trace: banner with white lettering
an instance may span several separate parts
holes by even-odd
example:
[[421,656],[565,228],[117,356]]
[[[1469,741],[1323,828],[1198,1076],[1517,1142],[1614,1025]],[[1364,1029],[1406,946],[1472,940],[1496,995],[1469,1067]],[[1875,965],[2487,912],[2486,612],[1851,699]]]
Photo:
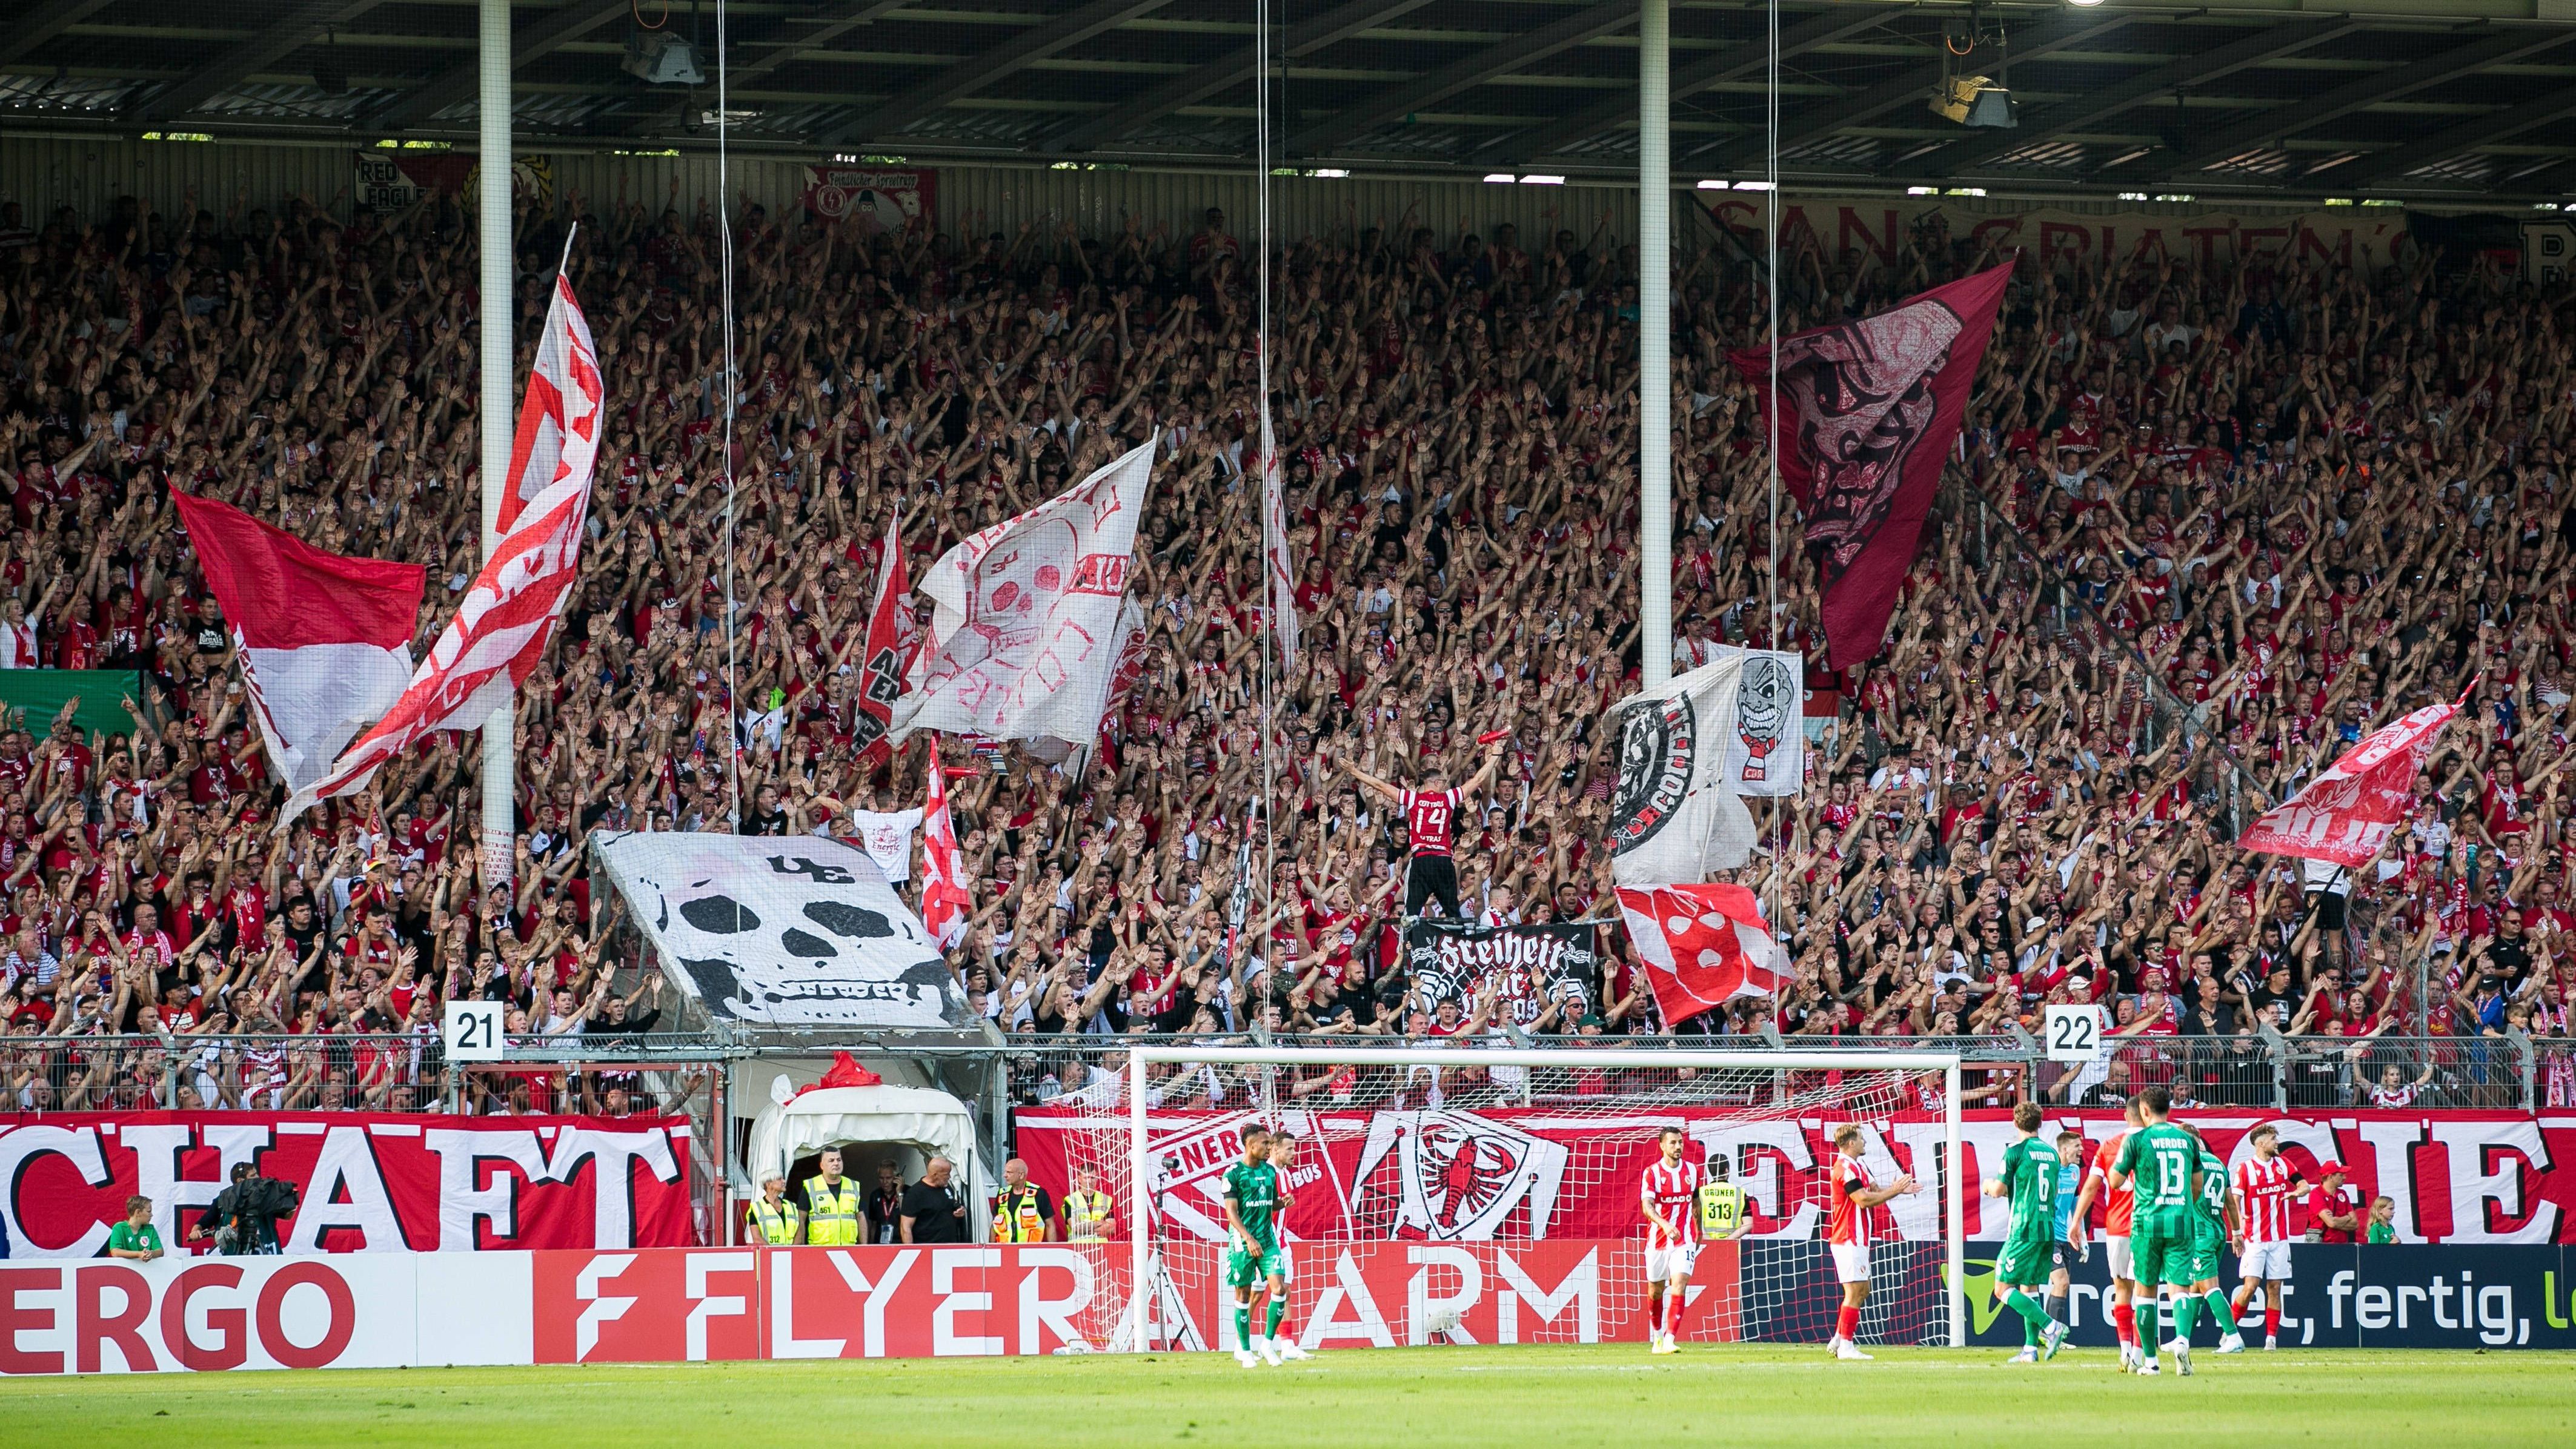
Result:
[[1597,926],[1588,923],[1466,928],[1450,922],[1416,919],[1406,928],[1406,960],[1413,987],[1412,1000],[1431,1012],[1443,1001],[1457,1001],[1462,1017],[1473,1015],[1479,996],[1490,988],[1496,995],[1495,1021],[1531,1028],[1554,1005],[1558,1019],[1546,1029],[1567,1032],[1596,1007],[1599,966]]
[[238,1163],[295,1186],[301,1206],[276,1227],[285,1253],[676,1246],[697,1241],[688,1176],[690,1125],[679,1117],[481,1117],[355,1113],[165,1113],[0,1115],[0,1218],[11,1260],[99,1257],[130,1196],[151,1198],[154,1222],[173,1258],[210,1253],[213,1240],[189,1241]]
[[[1316,1109],[1286,1114],[1301,1139],[1301,1174],[1285,1223],[1293,1238],[1325,1237],[1347,1222],[1390,1224],[1396,1236],[1444,1240],[1625,1236],[1639,1229],[1635,1182],[1657,1152],[1652,1126],[1600,1124],[1576,1074],[1531,1073],[1531,1106],[1468,1111],[1440,1106],[1430,1072],[1373,1067],[1332,1073],[1326,1088],[1298,1098]],[[2576,1243],[2576,1117],[2501,1112],[2213,1109],[2178,1113],[2231,1165],[2252,1153],[2249,1132],[2267,1122],[2277,1129],[2285,1156],[2314,1184],[2325,1163],[2343,1164],[2363,1202],[2383,1192],[2393,1198],[2397,1240],[2457,1244]],[[1931,1188],[1940,1183],[1943,1119],[1933,1110],[1842,1117],[1829,1107],[1781,1121],[1723,1109],[1665,1106],[1652,1119],[1682,1123],[1696,1143],[1690,1154],[1723,1153],[1746,1194],[1755,1237],[1805,1241],[1823,1230],[1834,1127],[1858,1120],[1874,1177],[1905,1171]],[[1222,1173],[1237,1154],[1243,1113],[1175,1110],[1148,1116],[1148,1160],[1161,1165],[1157,1196],[1184,1231],[1222,1239]],[[1075,1168],[1125,1154],[1125,1114],[1038,1107],[1017,1113],[1015,1144],[1037,1183],[1060,1195]],[[1963,1114],[1967,1183],[1992,1177],[2015,1134],[2008,1112],[1981,1108]],[[1881,1232],[1913,1241],[1938,1239],[1940,1192],[1926,1191],[1879,1208]],[[2097,1145],[2126,1129],[2116,1112],[2053,1112],[2042,1135],[2072,1128]],[[1968,1192],[1966,1236],[1999,1241],[2009,1206]],[[1476,1054],[1465,1049],[1443,1075],[1478,1072]],[[2305,1234],[2312,1219],[2305,1200],[2293,1204],[2291,1231]],[[1919,1085],[1928,1109],[1941,1083],[1933,1073]]]

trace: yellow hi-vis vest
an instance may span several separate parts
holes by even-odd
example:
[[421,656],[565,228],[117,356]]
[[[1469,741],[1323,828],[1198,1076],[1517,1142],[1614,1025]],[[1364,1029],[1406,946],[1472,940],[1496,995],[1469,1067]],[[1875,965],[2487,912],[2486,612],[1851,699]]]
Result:
[[998,1242],[1038,1242],[1044,1240],[1046,1221],[1042,1213],[1039,1191],[1033,1184],[1015,1190],[1005,1189],[996,1199],[993,1227],[994,1240]]
[[800,1240],[804,1215],[797,1206],[783,1197],[774,1207],[765,1197],[753,1199],[746,1210],[746,1221],[755,1242],[777,1246],[794,1245]]
[[1067,1242],[1106,1242],[1113,1211],[1112,1201],[1105,1192],[1074,1189],[1067,1192],[1062,1203]]
[[807,1243],[814,1245],[857,1245],[863,1238],[861,1198],[856,1183],[845,1175],[835,1193],[819,1175],[806,1180],[804,1185],[807,1197]]
[[1697,1189],[1697,1208],[1701,1237],[1710,1240],[1718,1240],[1731,1236],[1742,1222],[1745,1198],[1742,1190],[1729,1183],[1709,1182]]

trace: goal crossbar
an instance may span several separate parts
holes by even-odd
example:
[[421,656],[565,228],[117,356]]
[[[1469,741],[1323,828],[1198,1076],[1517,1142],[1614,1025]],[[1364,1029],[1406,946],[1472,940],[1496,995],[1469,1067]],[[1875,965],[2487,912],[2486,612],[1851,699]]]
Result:
[[[1129,1156],[1135,1185],[1147,1181],[1149,1065],[1178,1062],[1248,1065],[1310,1065],[1631,1069],[1645,1067],[1795,1071],[1851,1070],[1939,1071],[1944,1074],[1943,1106],[1944,1296],[1952,1348],[1967,1345],[1967,1316],[1964,1289],[1964,1151],[1960,1102],[1962,1057],[1958,1053],[1919,1052],[1743,1051],[1671,1049],[1391,1047],[1189,1046],[1139,1045],[1129,1048]],[[1152,1262],[1150,1193],[1129,1191],[1132,1301],[1140,1343],[1144,1342],[1152,1298],[1147,1291]]]

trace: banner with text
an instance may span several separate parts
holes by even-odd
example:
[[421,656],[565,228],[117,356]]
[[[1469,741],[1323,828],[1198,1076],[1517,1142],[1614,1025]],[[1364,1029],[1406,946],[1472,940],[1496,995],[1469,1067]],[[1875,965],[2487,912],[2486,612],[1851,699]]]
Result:
[[1406,963],[1413,985],[1413,1000],[1428,1012],[1444,1001],[1457,1001],[1462,1017],[1473,1014],[1478,996],[1490,987],[1496,994],[1495,1020],[1528,1027],[1552,1004],[1560,1005],[1561,1031],[1595,1009],[1599,964],[1597,926],[1590,924],[1557,924],[1484,928],[1416,918],[1406,929]]
[[[1691,1155],[1722,1153],[1746,1193],[1755,1236],[1800,1241],[1822,1231],[1833,1127],[1857,1119],[1874,1179],[1905,1171],[1926,1188],[1880,1208],[1887,1230],[1913,1241],[1940,1237],[1943,1121],[1933,1113],[1767,1118],[1745,1109],[1658,1106],[1605,1123],[1590,1097],[1549,1095],[1583,1090],[1576,1073],[1530,1072],[1530,1107],[1463,1111],[1435,1104],[1466,1072],[1501,1077],[1520,1068],[1478,1068],[1469,1049],[1437,1086],[1427,1069],[1326,1070],[1327,1086],[1298,1100],[1343,1104],[1281,1114],[1304,1140],[1286,1224],[1292,1239],[1350,1235],[1353,1224],[1392,1237],[1437,1240],[1626,1236],[1640,1228],[1637,1181],[1656,1154],[1656,1127],[1679,1121],[1695,1140]],[[2464,1111],[2271,1113],[2245,1109],[2180,1113],[2232,1165],[2253,1151],[2247,1135],[2260,1123],[2277,1127],[2283,1152],[2314,1183],[2324,1162],[2345,1164],[2359,1193],[2392,1196],[2399,1241],[2461,1244],[2576,1243],[2576,1117]],[[1222,1239],[1222,1174],[1237,1154],[1243,1113],[1174,1111],[1149,1115],[1147,1161],[1161,1167],[1150,1187],[1180,1232]],[[1037,1182],[1060,1195],[1075,1168],[1125,1158],[1125,1114],[1038,1107],[1017,1113],[1015,1142]],[[1963,1115],[1969,1239],[2000,1240],[2009,1209],[1975,1192],[2016,1136],[2007,1112],[1977,1109]],[[2116,1113],[2055,1112],[2042,1134],[2073,1128],[2096,1144],[2126,1129]],[[2305,1203],[2294,1208],[2293,1231],[2309,1227]]]
[[697,1241],[688,1177],[690,1126],[684,1118],[474,1117],[347,1113],[67,1113],[0,1117],[0,1218],[11,1260],[98,1257],[131,1195],[153,1200],[153,1220],[174,1257],[202,1252],[188,1237],[241,1162],[295,1186],[302,1205],[277,1228],[286,1253],[680,1246]]
[[803,201],[809,213],[829,221],[854,220],[864,230],[899,233],[917,219],[936,221],[937,174],[936,170],[835,164],[807,166]]
[[[2327,208],[2309,212],[2202,213],[2191,215],[2075,212],[2036,206],[2006,214],[1968,211],[1929,197],[1904,200],[1782,199],[1780,224],[1785,247],[1811,236],[1831,257],[1853,248],[1892,266],[1907,238],[1919,229],[1945,228],[1951,240],[1993,241],[2000,251],[2022,248],[2041,260],[2123,261],[2139,255],[2207,266],[2241,257],[2290,261],[2320,256],[2343,266],[2381,267],[2395,259],[2409,232],[2405,212],[2394,207]],[[1732,192],[1700,198],[1715,220],[1758,241],[1764,224],[1765,200],[1759,193]]]

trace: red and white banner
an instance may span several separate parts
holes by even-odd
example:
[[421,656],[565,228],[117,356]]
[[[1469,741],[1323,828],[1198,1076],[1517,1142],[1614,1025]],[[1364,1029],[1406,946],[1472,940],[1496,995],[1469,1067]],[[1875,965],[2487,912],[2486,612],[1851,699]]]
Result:
[[915,662],[919,682],[895,714],[895,740],[925,728],[1004,740],[1050,740],[1069,750],[1090,747],[1098,736],[1119,649],[1121,606],[1133,560],[1133,539],[1160,435],[1099,469],[1067,493],[963,540],[932,566],[920,587],[936,602],[931,645]]
[[[1035,1355],[1108,1345],[1126,1306],[1130,1259],[1116,1244],[1006,1246],[676,1249],[78,1263],[0,1264],[0,1375],[467,1364],[535,1364]],[[1458,1343],[1643,1341],[1642,1240],[1501,1244],[1358,1242],[1300,1254],[1293,1332],[1308,1349]],[[1155,1341],[1170,1348],[1209,1349],[1220,1339],[1227,1305],[1214,1243],[1171,1247],[1172,1278],[1191,1287],[1162,1299]],[[1683,1331],[1703,1341],[1733,1337],[1738,1276],[1732,1243],[1702,1253]]]
[[[1473,1112],[1440,1108],[1287,1112],[1284,1121],[1304,1139],[1286,1225],[1292,1238],[1313,1238],[1363,1222],[1394,1238],[1447,1241],[1535,1238],[1624,1238],[1641,1230],[1637,1181],[1656,1153],[1654,1129],[1670,1121],[1685,1126],[1700,1152],[1726,1153],[1758,1236],[1805,1240],[1822,1231],[1833,1128],[1850,1119],[1863,1125],[1873,1177],[1906,1171],[1928,1187],[1881,1210],[1889,1231],[1919,1241],[1940,1236],[1943,1121],[1931,1112],[1849,1116],[1810,1107],[1794,1118],[1764,1119],[1710,1109],[1666,1109],[1606,1116],[1571,1104]],[[2252,1153],[2245,1135],[2262,1122],[2278,1128],[2284,1153],[2314,1181],[2321,1163],[2342,1162],[2361,1193],[2395,1198],[2399,1241],[2464,1244],[2576,1242],[2576,1117],[2487,1112],[2294,1112],[2218,1109],[2180,1113],[2230,1165]],[[1222,1239],[1221,1175],[1238,1154],[1243,1113],[1169,1112],[1149,1116],[1147,1161],[1163,1166],[1151,1188],[1179,1233]],[[1127,1140],[1124,1112],[1079,1113],[1038,1107],[1017,1114],[1015,1142],[1035,1181],[1059,1196],[1077,1166],[1099,1166],[1121,1179]],[[2006,1111],[1966,1113],[1968,1238],[2000,1239],[2008,1207],[1980,1198],[1975,1185],[1996,1170],[2015,1133]],[[2096,1144],[2125,1129],[2115,1112],[2054,1112],[2043,1135],[2072,1127]],[[2302,1204],[2292,1228],[2308,1226]]]
[[505,707],[544,654],[576,576],[600,432],[603,384],[589,330],[568,279],[559,273],[516,431],[512,466],[501,501],[497,541],[459,608],[393,707],[317,781],[294,792],[282,816],[287,822],[318,801],[360,790],[382,765],[431,732],[477,729],[499,708]]
[[2397,826],[2413,809],[2415,776],[2436,737],[2458,710],[2457,702],[2421,708],[2367,736],[2295,795],[2257,818],[2236,844],[2241,848],[2329,862],[2349,870],[2375,859]]
[[294,791],[318,779],[353,737],[399,698],[412,671],[409,647],[423,592],[425,566],[329,554],[225,504],[173,488],[172,495],[206,580],[231,630],[251,703],[276,774]]
[[1787,953],[1765,926],[1757,897],[1744,885],[1718,884],[1664,886],[1648,890],[1620,887],[1617,894],[1632,940],[1648,968],[1647,977],[1664,1022],[1679,1023],[1741,995],[1766,995],[1778,990],[1791,973]]
[[0,1117],[0,1216],[10,1259],[97,1257],[132,1195],[153,1200],[153,1219],[174,1257],[201,1253],[211,1245],[186,1241],[239,1162],[296,1185],[302,1207],[278,1228],[287,1253],[678,1246],[698,1240],[687,1173],[690,1126],[682,1118],[486,1117],[344,1113],[61,1113]]
[[881,553],[879,579],[863,647],[858,706],[852,725],[852,743],[861,772],[871,771],[886,762],[892,751],[886,737],[894,706],[905,691],[905,671],[900,639],[909,590],[901,544],[900,510],[889,521]]
[[921,907],[924,926],[941,951],[953,949],[963,937],[973,906],[964,881],[964,865],[945,786],[945,779],[935,741],[929,752],[927,794],[923,817],[924,835]]

